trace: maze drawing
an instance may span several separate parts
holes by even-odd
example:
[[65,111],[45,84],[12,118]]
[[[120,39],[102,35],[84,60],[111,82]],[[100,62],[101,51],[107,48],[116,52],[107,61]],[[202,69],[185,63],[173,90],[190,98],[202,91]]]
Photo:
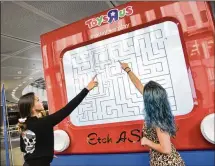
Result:
[[[192,110],[193,102],[191,90],[182,48],[177,26],[171,22],[166,22],[144,28],[101,41],[79,48],[66,52],[63,58],[64,71],[68,101],[69,101],[79,93],[87,84],[96,73],[99,86],[90,92],[80,105],[76,108],[70,116],[72,123],[77,126],[93,125],[98,124],[111,123],[138,120],[143,119],[144,109],[143,98],[131,82],[125,72],[121,68],[118,61],[129,63],[132,70],[142,82],[144,84],[151,80],[153,80],[159,83],[166,89],[171,107],[174,115],[183,115],[188,113]],[[168,26],[168,32],[166,29]]]

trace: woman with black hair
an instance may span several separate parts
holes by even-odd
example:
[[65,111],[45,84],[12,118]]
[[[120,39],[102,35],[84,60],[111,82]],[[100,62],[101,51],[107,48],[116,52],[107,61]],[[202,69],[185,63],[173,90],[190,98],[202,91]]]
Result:
[[176,128],[174,118],[172,114],[166,90],[159,84],[153,81],[149,81],[144,87],[141,82],[131,70],[127,63],[122,63],[120,62],[122,69],[127,72],[128,75],[132,82],[140,93],[143,95],[144,106],[145,110],[145,123],[143,129],[144,136],[141,140],[141,145],[150,147],[150,166],[185,166],[184,162],[175,148],[171,142],[170,138],[172,137],[174,138],[176,134]]
[[24,166],[49,166],[53,159],[54,153],[54,136],[53,127],[59,123],[65,118],[81,103],[83,99],[87,96],[88,92],[98,85],[98,83],[95,79],[96,75],[89,83],[87,87],[85,88],[73,99],[64,107],[58,111],[50,115],[42,116],[41,118],[41,110],[44,110],[43,105],[39,100],[39,98],[33,93],[29,93],[22,96],[19,100],[18,104],[20,115],[18,126],[21,134],[20,139],[20,146],[21,150],[24,154],[25,161]]

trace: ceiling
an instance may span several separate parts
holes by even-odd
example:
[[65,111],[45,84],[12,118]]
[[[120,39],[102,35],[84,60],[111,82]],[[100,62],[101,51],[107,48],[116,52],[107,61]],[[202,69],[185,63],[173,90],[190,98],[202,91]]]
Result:
[[[6,99],[10,102],[14,102],[16,103],[26,85],[38,83],[38,78],[41,82],[41,75],[43,78],[43,70],[40,46],[40,35],[84,18],[127,2],[125,1],[62,1],[12,1],[1,1],[1,83],[4,83],[6,91]],[[44,88],[44,84],[42,84],[42,88]]]

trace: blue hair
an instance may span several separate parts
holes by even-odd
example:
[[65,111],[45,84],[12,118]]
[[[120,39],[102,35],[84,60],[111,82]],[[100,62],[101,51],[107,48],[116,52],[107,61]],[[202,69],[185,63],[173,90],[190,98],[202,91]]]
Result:
[[168,99],[167,93],[165,89],[159,84],[153,81],[150,81],[145,85],[143,95],[145,111],[145,122],[147,127],[157,127],[161,129],[163,131],[169,133],[170,136],[174,137],[176,134],[176,128],[173,114],[172,113]]

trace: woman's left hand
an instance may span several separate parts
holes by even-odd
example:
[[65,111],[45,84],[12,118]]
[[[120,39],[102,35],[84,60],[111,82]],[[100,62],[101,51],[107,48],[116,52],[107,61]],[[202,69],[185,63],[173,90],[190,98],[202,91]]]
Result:
[[143,137],[141,140],[141,145],[143,146],[147,146],[149,141],[146,137]]
[[94,87],[98,86],[98,82],[96,81],[95,80],[97,75],[95,75],[89,83],[87,87],[86,87],[89,91],[93,89]]

